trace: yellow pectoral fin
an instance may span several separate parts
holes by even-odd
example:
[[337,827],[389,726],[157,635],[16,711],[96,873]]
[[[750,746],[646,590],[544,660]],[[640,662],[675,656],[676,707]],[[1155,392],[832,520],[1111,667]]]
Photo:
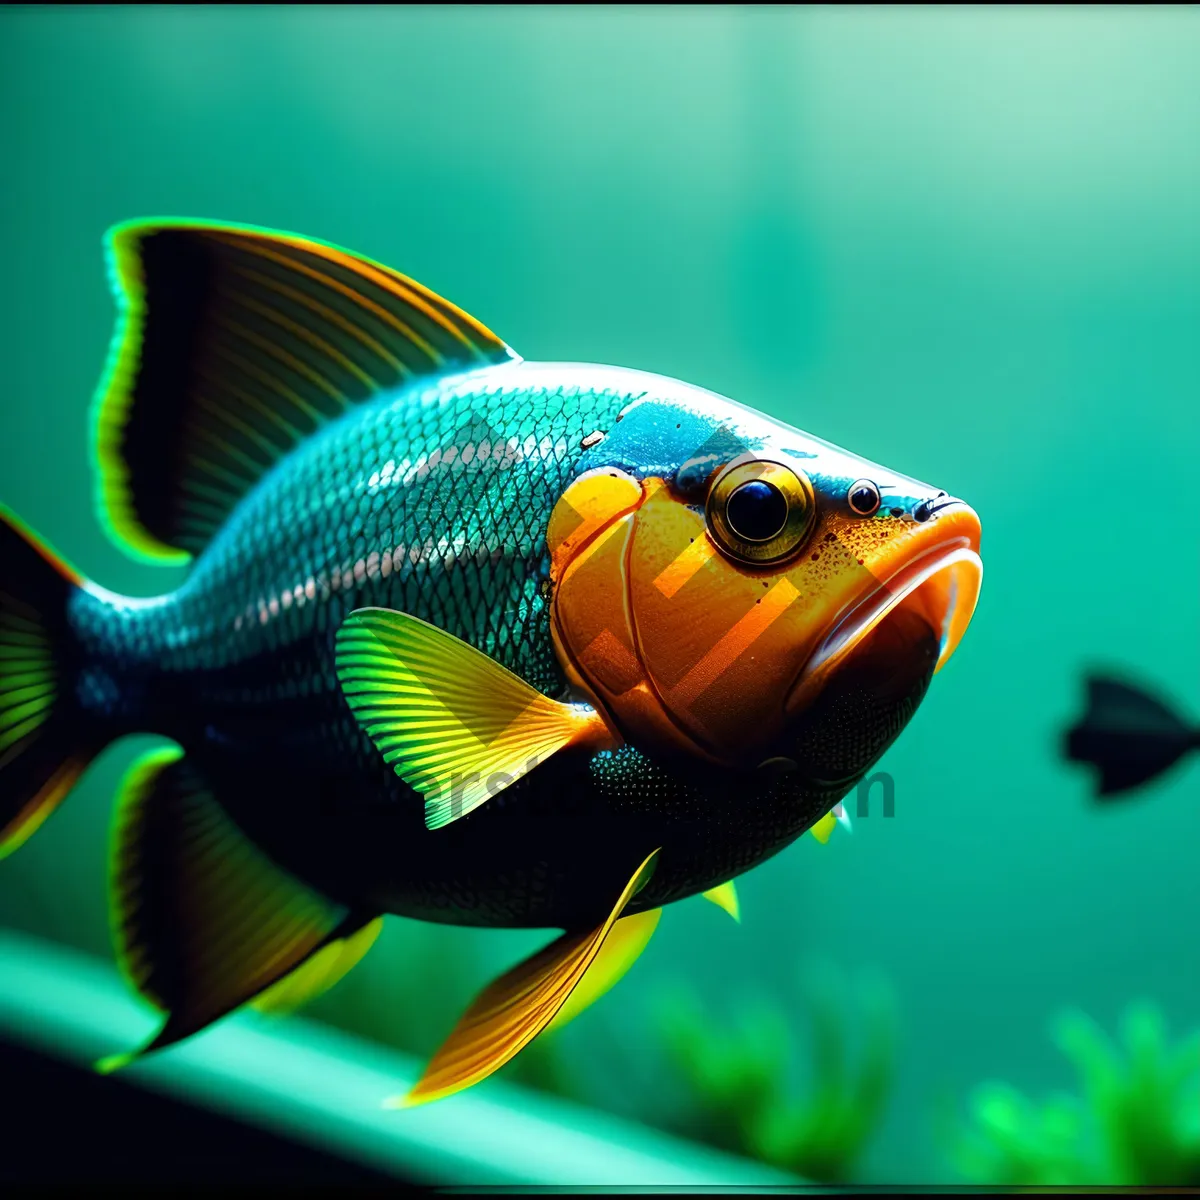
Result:
[[571,745],[612,746],[615,741],[601,717],[589,705],[560,703],[546,696],[478,650],[450,634],[409,614],[383,609],[358,609],[347,617],[337,634],[336,667],[344,694],[357,719],[399,776],[426,798],[426,827],[437,829],[469,813],[560,750]]
[[740,923],[740,905],[734,880],[730,880],[723,884],[702,893],[703,897],[724,910],[736,921]]
[[[481,992],[429,1063],[421,1079],[406,1096],[386,1102],[391,1107],[407,1107],[446,1097],[486,1078],[511,1059],[553,1021],[596,960],[627,903],[651,875],[659,850],[647,857],[625,887],[605,922],[583,934],[566,934],[506,973]],[[645,920],[634,929],[649,937]]]
[[273,1016],[290,1014],[329,990],[360,962],[377,939],[384,923],[380,916],[349,936],[332,941],[297,968],[261,993],[251,1001],[250,1007]]

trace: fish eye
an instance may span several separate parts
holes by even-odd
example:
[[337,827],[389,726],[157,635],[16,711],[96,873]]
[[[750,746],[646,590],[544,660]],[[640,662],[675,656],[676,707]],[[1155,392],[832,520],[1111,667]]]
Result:
[[850,486],[847,495],[849,506],[857,515],[864,516],[872,515],[879,507],[881,500],[879,489],[870,479],[859,479]]
[[782,492],[774,484],[761,480],[751,480],[738,486],[729,497],[726,503],[726,519],[732,531],[746,541],[757,542],[769,541],[780,533],[785,525],[788,513],[788,503]]
[[803,544],[815,518],[815,502],[811,483],[801,473],[781,464],[758,460],[743,460],[726,466],[712,485],[706,507],[709,530],[717,545],[731,557],[752,564],[774,563],[791,556]]

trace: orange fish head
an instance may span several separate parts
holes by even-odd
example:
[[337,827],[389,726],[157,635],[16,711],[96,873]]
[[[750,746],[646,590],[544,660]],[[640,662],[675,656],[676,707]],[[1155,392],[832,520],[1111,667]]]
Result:
[[776,756],[797,759],[822,779],[865,768],[837,730],[847,704],[878,713],[891,735],[869,741],[875,758],[915,708],[932,673],[952,656],[971,618],[981,585],[980,520],[966,503],[731,403],[703,394],[639,402],[608,439],[607,462],[598,454],[558,501],[548,532],[552,566],[552,625],[560,658],[577,689],[594,699],[623,738],[651,752],[682,754],[749,770]]

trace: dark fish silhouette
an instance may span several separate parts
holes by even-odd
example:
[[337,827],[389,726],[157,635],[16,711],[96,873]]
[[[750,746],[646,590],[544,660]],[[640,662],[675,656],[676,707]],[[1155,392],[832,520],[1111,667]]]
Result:
[[1094,674],[1087,678],[1087,711],[1065,735],[1063,752],[1068,759],[1093,765],[1097,770],[1097,798],[1109,798],[1136,788],[1159,776],[1190,750],[1200,747],[1200,730],[1160,700],[1137,687],[1109,676]]

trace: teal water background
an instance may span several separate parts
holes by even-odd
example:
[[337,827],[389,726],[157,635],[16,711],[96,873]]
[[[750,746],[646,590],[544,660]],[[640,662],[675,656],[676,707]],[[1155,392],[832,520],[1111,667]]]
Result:
[[[661,372],[709,387],[971,501],[983,520],[984,589],[971,631],[883,766],[896,780],[895,819],[873,814],[823,848],[808,837],[741,880],[742,926],[697,899],[668,909],[648,953],[621,987],[566,1032],[581,1085],[597,1102],[636,1112],[654,1078],[637,1078],[638,1048],[654,1036],[646,1008],[661,986],[685,978],[718,1013],[745,995],[783,996],[797,968],[812,960],[882,972],[898,995],[901,1037],[897,1089],[858,1177],[905,1183],[947,1176],[935,1133],[939,1108],[996,1075],[1037,1094],[1072,1080],[1045,1033],[1050,1016],[1078,1004],[1108,1027],[1134,998],[1154,999],[1177,1031],[1200,1024],[1197,938],[1200,764],[1182,766],[1139,800],[1097,812],[1084,775],[1057,758],[1058,732],[1081,708],[1083,668],[1122,666],[1200,714],[1200,579],[1195,490],[1200,431],[1200,16],[1194,9],[597,9],[7,9],[0,11],[0,337],[0,497],[90,577],[117,591],[148,595],[172,586],[179,574],[133,563],[103,537],[94,515],[86,416],[113,324],[99,241],[109,224],[143,214],[204,216],[305,232],[353,248],[409,273],[478,316],[527,358],[609,362]],[[0,869],[0,921],[107,953],[104,864],[111,792],[140,741],[110,748],[46,829]],[[410,930],[393,920],[381,946],[322,1011],[370,1031],[422,1005],[421,969],[443,973],[424,1014],[429,1050],[476,987],[539,940],[536,935]]]

